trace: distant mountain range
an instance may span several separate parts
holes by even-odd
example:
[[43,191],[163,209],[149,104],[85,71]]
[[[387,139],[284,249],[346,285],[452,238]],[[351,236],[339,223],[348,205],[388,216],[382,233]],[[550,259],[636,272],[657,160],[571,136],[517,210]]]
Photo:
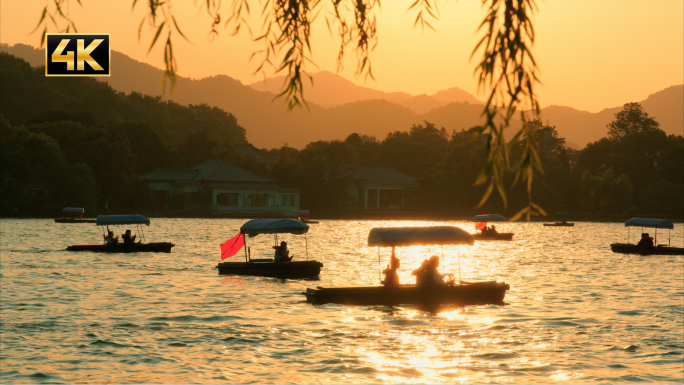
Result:
[[[310,108],[287,112],[283,103],[274,97],[282,85],[282,78],[274,78],[248,85],[224,75],[195,80],[179,77],[174,94],[164,97],[183,104],[198,104],[203,103],[221,108],[237,117],[239,124],[246,129],[248,140],[258,148],[279,147],[286,143],[299,149],[311,141],[341,139],[354,132],[371,135],[382,141],[389,132],[406,130],[427,120],[448,131],[466,129],[481,123],[482,103],[462,89],[453,88],[430,95],[411,96],[405,93],[388,93],[356,85],[330,72],[313,73],[314,87],[307,87],[304,92]],[[543,121],[555,126],[571,147],[580,148],[607,135],[606,126],[623,107],[617,106],[593,113],[562,106],[550,106],[542,109]],[[121,53],[112,51],[112,77],[101,79],[109,83],[113,89],[126,93],[135,92],[152,95],[160,95],[161,70],[133,59]],[[684,130],[684,85],[675,85],[651,95],[641,103],[645,110],[659,122],[662,129],[669,134],[682,135]],[[0,50],[22,58],[35,67],[43,66],[45,61],[44,51],[22,44],[10,47],[2,44]]]
[[[462,103],[483,104],[482,102],[469,93],[459,88],[452,88],[438,92],[432,95],[423,94],[415,96],[402,92],[389,93],[357,85],[340,76],[327,71],[310,74],[313,81],[313,86],[307,77],[303,82],[305,99],[326,108],[335,107],[354,102],[378,99],[383,99],[405,107],[417,114],[423,114],[435,108],[441,107],[454,102]],[[281,92],[285,76],[278,76],[254,83],[250,85],[253,89],[277,94]]]

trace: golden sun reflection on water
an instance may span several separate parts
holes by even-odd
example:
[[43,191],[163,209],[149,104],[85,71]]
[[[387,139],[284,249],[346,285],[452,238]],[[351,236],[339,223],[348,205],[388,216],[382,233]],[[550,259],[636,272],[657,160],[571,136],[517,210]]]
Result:
[[[579,223],[573,228],[544,228],[538,223],[507,224],[504,230],[516,233],[512,242],[476,242],[474,246],[445,247],[442,271],[457,273],[459,254],[462,280],[500,280],[511,285],[503,306],[477,306],[424,309],[413,307],[311,305],[301,293],[312,286],[378,285],[378,271],[389,263],[390,249],[367,247],[367,236],[372,227],[454,225],[473,233],[473,224],[465,221],[322,221],[308,233],[309,256],[324,263],[319,280],[283,280],[255,277],[218,276],[215,267],[219,260],[219,244],[234,235],[244,220],[155,218],[148,236],[152,241],[173,240],[177,245],[171,254],[119,255],[78,254],[64,251],[65,242],[91,242],[94,236],[92,227],[61,227],[46,220],[1,220],[0,233],[2,285],[0,351],[0,383],[79,382],[138,383],[384,383],[681,383],[684,352],[684,336],[681,332],[684,318],[684,267],[681,256],[627,256],[611,253],[608,243],[627,240],[623,223]],[[416,282],[410,272],[431,255],[442,255],[442,247],[403,247],[396,250],[402,264],[399,274],[403,283]],[[273,237],[249,238],[253,257],[270,255]],[[303,259],[306,244],[302,236],[282,236]],[[684,227],[677,223],[671,243],[684,245]]]

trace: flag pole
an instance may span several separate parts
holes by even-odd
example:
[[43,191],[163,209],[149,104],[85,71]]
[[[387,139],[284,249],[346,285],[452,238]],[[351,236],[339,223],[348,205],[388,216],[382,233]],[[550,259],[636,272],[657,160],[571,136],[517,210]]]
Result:
[[248,261],[247,247],[245,234],[244,233],[242,234],[243,238],[244,247],[245,255],[245,259],[247,263]]

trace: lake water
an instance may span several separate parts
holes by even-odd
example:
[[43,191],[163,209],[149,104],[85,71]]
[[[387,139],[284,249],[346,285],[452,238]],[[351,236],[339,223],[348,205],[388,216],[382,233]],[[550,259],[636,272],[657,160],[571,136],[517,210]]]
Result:
[[[458,257],[463,280],[501,280],[511,285],[504,306],[473,306],[430,312],[411,307],[315,306],[306,302],[302,292],[310,286],[378,284],[378,249],[365,246],[370,228],[382,226],[456,225],[473,232],[472,222],[369,221],[324,221],[312,226],[307,238],[309,257],[324,262],[319,281],[291,280],[217,275],[220,243],[235,235],[244,220],[218,219],[152,219],[152,225],[145,229],[147,241],[170,241],[176,244],[171,254],[140,253],[112,255],[64,251],[69,244],[100,242],[102,230],[98,226],[56,224],[46,219],[0,220],[0,383],[248,383],[581,383],[684,382],[684,256],[637,256],[612,253],[608,244],[627,240],[627,230],[622,223],[578,223],[572,228],[545,228],[539,223],[502,224],[503,230],[516,233],[514,241],[477,243],[472,247],[445,247],[445,270],[458,273]],[[442,247],[397,248],[402,264],[401,281],[411,282],[410,271],[432,254],[442,255]],[[272,255],[273,237],[264,235],[249,239],[253,258]],[[296,259],[306,258],[304,236],[283,235]],[[684,227],[677,223],[671,235],[673,245],[684,245]],[[383,268],[389,261],[389,249],[380,249]],[[667,242],[667,230],[659,232],[659,243]],[[632,241],[640,229],[631,229]]]

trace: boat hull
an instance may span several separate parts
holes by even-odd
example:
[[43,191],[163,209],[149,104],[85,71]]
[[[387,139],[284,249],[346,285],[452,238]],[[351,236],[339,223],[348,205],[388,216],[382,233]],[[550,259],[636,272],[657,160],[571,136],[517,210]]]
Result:
[[495,234],[474,234],[473,236],[475,240],[482,241],[511,241],[514,235],[513,233],[499,233]]
[[82,223],[90,223],[88,224],[96,223],[96,219],[82,219],[62,218],[55,218],[54,221],[56,223],[71,223],[75,224]]
[[172,247],[176,246],[168,242],[159,242],[157,243],[138,243],[131,245],[118,244],[112,246],[101,244],[77,245],[72,245],[67,247],[67,251],[89,251],[94,252],[117,253],[126,253],[149,252],[161,252],[170,253]]
[[250,262],[222,262],[217,265],[218,273],[219,274],[272,277],[275,278],[291,278],[295,279],[308,278],[313,279],[319,277],[321,268],[323,264],[317,261],[294,261],[282,263],[255,261]]
[[544,223],[543,225],[547,227],[570,227],[574,226],[574,223],[568,223],[564,224],[558,223]]
[[510,286],[502,282],[491,281],[470,283],[451,286],[440,286],[418,287],[414,285],[404,285],[394,288],[389,288],[382,286],[358,287],[329,287],[307,288],[305,294],[308,302],[316,304],[334,303],[348,305],[425,305],[429,306],[444,305],[465,305],[502,304],[506,293]]
[[684,248],[673,247],[667,246],[645,247],[640,247],[636,245],[630,244],[625,244],[617,243],[615,244],[611,244],[611,250],[616,253],[630,254],[653,255],[684,255]]

